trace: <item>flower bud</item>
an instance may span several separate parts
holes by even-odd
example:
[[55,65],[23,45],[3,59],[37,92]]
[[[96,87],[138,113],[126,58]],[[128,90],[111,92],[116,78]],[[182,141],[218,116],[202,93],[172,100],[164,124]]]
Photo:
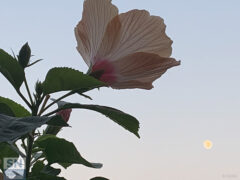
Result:
[[[66,123],[67,121],[68,123],[72,110],[72,109],[63,109],[56,113],[56,115],[60,115]],[[48,125],[48,126],[45,131],[45,134],[49,134],[56,135],[59,133],[62,128],[62,127]],[[66,104],[66,102],[62,101],[58,101],[60,102],[57,102],[58,107],[60,108]],[[55,101],[55,99],[51,98],[52,101]]]
[[[61,117],[65,120],[63,121],[68,122],[69,119],[72,111],[72,109],[64,109],[62,110],[61,110],[55,114],[62,116]],[[57,102],[58,108],[60,108],[66,104],[67,104],[67,103],[63,101],[59,101]],[[54,97],[53,99],[52,97],[51,100],[55,101]]]
[[27,42],[26,44],[24,44],[19,52],[18,59],[20,65],[24,68],[26,68],[29,63],[31,55],[31,50]]
[[40,96],[43,92],[43,87],[41,82],[39,81],[37,81],[35,87],[36,94]]
[[56,113],[56,114],[61,116],[64,120],[65,122],[69,122],[68,121],[70,117],[70,115],[72,111],[72,109],[65,109],[63,110],[62,110]]

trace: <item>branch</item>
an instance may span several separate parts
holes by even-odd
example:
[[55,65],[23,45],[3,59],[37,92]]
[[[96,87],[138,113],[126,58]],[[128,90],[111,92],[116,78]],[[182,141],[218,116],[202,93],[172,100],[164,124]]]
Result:
[[32,106],[31,105],[23,95],[20,91],[19,89],[16,89],[17,92],[22,99],[28,106],[31,110],[32,108]]
[[31,164],[32,150],[34,139],[35,138],[31,135],[35,132],[33,130],[32,134],[29,134],[28,141],[27,155],[26,160],[26,178],[28,178],[30,168]]
[[46,95],[45,99],[41,108],[38,115],[40,116],[44,111],[44,107],[45,109],[46,104],[50,97],[50,95]]
[[40,115],[49,108],[56,103],[65,98],[75,93],[75,91],[71,91],[61,97],[57,99],[44,108],[41,112],[41,113],[38,114]]
[[28,85],[26,78],[25,76],[24,78],[24,83],[29,97],[32,105],[33,105],[33,101],[32,98]]
[[24,154],[17,148],[12,144],[9,143],[12,149],[16,152],[22,157],[25,158],[27,156]]

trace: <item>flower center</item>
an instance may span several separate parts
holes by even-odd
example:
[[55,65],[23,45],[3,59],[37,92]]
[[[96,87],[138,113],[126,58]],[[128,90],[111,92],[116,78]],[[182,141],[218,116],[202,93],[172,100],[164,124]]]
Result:
[[92,70],[91,75],[93,75],[93,76],[101,81],[105,82],[106,83],[111,84],[115,82],[117,78],[116,78],[114,66],[107,60],[97,60],[93,66],[92,65]]

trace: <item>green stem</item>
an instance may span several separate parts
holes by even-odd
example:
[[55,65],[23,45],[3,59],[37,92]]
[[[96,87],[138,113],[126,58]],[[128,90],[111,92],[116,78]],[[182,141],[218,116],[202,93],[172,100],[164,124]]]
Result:
[[[26,178],[30,177],[29,176],[29,172],[31,167],[32,154],[32,151],[34,140],[35,129],[30,135],[29,133],[28,140],[26,156]],[[38,115],[40,116],[41,114],[53,105],[59,101],[65,98],[66,97],[71,95],[75,93],[75,91],[71,91],[54,101],[44,108],[45,104],[43,104],[43,106]],[[32,107],[29,103],[21,93],[22,92],[18,91],[19,94],[29,106],[31,108],[32,112],[32,116],[36,116],[38,111],[39,105]],[[47,96],[44,103],[48,101],[49,96]]]
[[41,112],[40,114],[39,112],[39,116],[45,111],[53,105],[63,99],[75,93],[75,91],[71,91],[61,97],[57,99],[44,108]]
[[30,169],[32,153],[32,149],[34,140],[34,135],[33,137],[34,132],[34,130],[30,135],[29,133],[28,140],[27,154],[26,161],[26,178],[28,178]]
[[32,105],[33,105],[33,101],[29,88],[26,78],[25,76],[24,78],[24,82],[28,95]]
[[59,108],[55,110],[44,115],[42,116],[49,116],[58,112],[62,110],[63,109]]
[[46,105],[50,97],[50,95],[46,95],[45,98],[45,99],[41,108],[38,114],[40,116],[43,112]]
[[[28,140],[27,146],[26,159],[26,180],[29,176],[30,168],[31,168],[32,152],[33,147],[34,139],[35,130],[34,130],[30,133],[29,133],[28,137],[27,141]],[[38,107],[34,107],[30,108],[32,109],[32,116],[36,116],[37,115]]]
[[25,151],[25,153],[27,153],[27,149],[26,145],[24,141],[24,139],[21,139],[23,147]]
[[32,106],[31,105],[23,95],[18,88],[17,90],[16,90],[19,95],[22,99],[27,105],[31,110],[32,108]]
[[18,153],[21,157],[25,158],[27,156],[23,153],[11,143],[8,144],[11,146],[12,150],[13,150]]

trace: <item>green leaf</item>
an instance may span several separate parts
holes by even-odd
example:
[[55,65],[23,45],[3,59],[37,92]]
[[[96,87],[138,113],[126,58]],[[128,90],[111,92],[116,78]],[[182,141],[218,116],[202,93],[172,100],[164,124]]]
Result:
[[61,170],[62,169],[57,169],[52,167],[49,165],[46,166],[45,165],[41,172],[42,173],[49,175],[56,176],[60,174]]
[[62,127],[57,126],[53,126],[49,125],[49,127],[48,125],[44,132],[44,134],[46,134],[57,135],[60,131],[62,128]]
[[54,92],[64,91],[77,90],[82,89],[95,88],[100,87],[105,85],[106,84],[96,79],[81,72],[70,68],[53,68],[47,73],[46,78],[43,84],[43,90],[45,94],[56,93]]
[[91,180],[109,180],[109,179],[102,177],[97,177],[90,179]]
[[85,165],[85,166],[94,168],[95,166],[91,165],[93,164],[89,162],[83,158],[77,150],[73,143],[71,142],[66,141],[65,139],[59,138],[53,135],[45,135],[41,137],[35,142],[35,145],[39,147],[44,149],[43,151],[49,164],[51,165],[52,164],[57,163],[61,165],[66,168],[67,167],[73,164],[80,164]]
[[[32,180],[66,180],[66,179],[62,177],[58,177],[55,175],[47,174],[46,175],[44,169],[46,166],[42,161],[38,161],[33,165],[32,172],[30,173],[30,177],[27,179]],[[56,172],[54,173],[56,174]],[[58,171],[59,173],[59,170]]]
[[3,103],[0,103],[0,114],[2,114],[10,116],[15,116],[15,115],[11,109],[12,108],[8,108],[10,107]]
[[46,123],[48,124],[48,125],[44,132],[45,134],[49,134],[56,135],[59,133],[62,128],[62,127],[66,127],[69,126],[60,115],[56,115],[56,118],[54,118]]
[[22,117],[31,116],[30,112],[27,111],[24,107],[10,99],[6,98],[0,96],[0,103],[4,103],[5,104],[11,109],[14,114],[14,116],[18,117]]
[[34,165],[32,169],[32,173],[31,171],[32,176],[37,176],[41,174],[43,175],[43,174],[47,175],[56,176],[60,174],[61,170],[62,169],[57,169],[50,166],[51,165],[46,165],[42,162],[44,161],[37,161]]
[[62,106],[64,107],[60,107],[59,110],[73,108],[77,108],[93,110],[103,114],[127,130],[131,132],[140,138],[139,133],[138,135],[139,127],[139,121],[134,117],[121,111],[110,107],[95,105],[85,105],[77,103],[68,103],[64,105]]
[[13,141],[28,133],[37,128],[41,126],[46,123],[53,118],[55,118],[55,116],[50,117],[42,116],[44,117],[35,116],[20,118],[0,114],[0,142],[4,142]]
[[37,161],[33,166],[31,171],[31,175],[38,175],[44,167],[45,166],[43,162],[44,161]]
[[30,180],[67,180],[65,178],[61,177],[54,176],[42,174],[41,174],[37,176],[32,176],[29,178],[27,179]]
[[22,84],[24,80],[24,71],[22,67],[21,67],[17,61],[17,60],[7,53],[4,50],[0,49],[0,71],[5,77],[13,86],[14,88],[18,90]]
[[19,157],[18,153],[14,151],[8,143],[0,143],[0,168],[3,172],[4,168],[4,166],[3,161],[4,163],[4,158],[10,157],[12,158],[16,157],[15,158]]

